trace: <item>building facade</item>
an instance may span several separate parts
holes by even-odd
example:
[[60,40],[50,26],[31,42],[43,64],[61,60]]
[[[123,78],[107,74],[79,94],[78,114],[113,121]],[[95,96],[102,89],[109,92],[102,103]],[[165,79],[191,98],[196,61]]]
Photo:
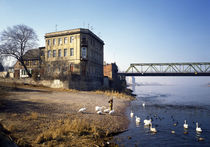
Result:
[[57,32],[49,33],[45,34],[46,49],[45,50],[45,58],[47,71],[57,77],[59,74],[66,75],[70,74],[77,75],[82,79],[91,80],[96,80],[94,79],[103,80],[103,52],[104,54],[103,48],[104,42],[98,37],[88,29],[72,29],[74,30],[69,30]]
[[[43,65],[44,57],[44,51],[45,47],[41,47],[37,49],[33,49],[29,50],[24,54],[23,59],[26,66],[28,70],[31,74],[36,71],[41,72],[41,69]],[[17,78],[27,78],[28,76],[28,75],[21,63],[18,61],[17,61],[14,66],[14,77]]]
[[112,63],[110,64],[104,64],[104,77],[108,79],[108,87],[114,90],[116,90],[120,91],[124,89],[123,85],[124,86],[126,85],[125,81],[126,80],[119,77],[121,76],[118,76],[118,65],[117,67],[116,63]]
[[[75,29],[63,31],[48,33],[45,34],[45,46],[38,49],[29,50],[24,56],[24,61],[27,67],[31,73],[38,68],[40,73],[41,78],[46,79],[59,79],[63,81],[69,81],[69,88],[82,89],[93,89],[100,88],[103,84],[103,73],[104,51],[104,42],[97,36],[93,32],[88,29],[78,28],[80,29]],[[15,73],[15,77],[21,78],[28,77],[27,73],[19,62],[17,62],[14,67]]]

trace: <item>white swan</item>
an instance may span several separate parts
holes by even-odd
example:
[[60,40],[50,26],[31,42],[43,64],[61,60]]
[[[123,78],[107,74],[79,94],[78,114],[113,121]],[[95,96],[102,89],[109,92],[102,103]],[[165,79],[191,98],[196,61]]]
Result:
[[104,106],[100,107],[101,106],[96,106],[95,109],[95,111],[103,111],[101,110],[105,107]]
[[131,110],[130,117],[133,117],[134,115],[134,114]]
[[114,113],[114,110],[111,110],[109,113],[110,115]]
[[101,115],[102,113],[102,111],[97,111],[97,114]]
[[145,107],[145,102],[144,103],[143,101],[142,106]]
[[152,123],[151,124],[151,119],[149,120],[145,119],[144,121],[144,125],[151,125]]
[[136,119],[136,123],[140,123],[140,117],[135,116]]
[[82,108],[77,111],[83,113],[86,111],[86,108]]
[[197,132],[201,133],[202,131],[203,130],[199,127],[198,126],[198,122],[196,122],[196,132]]
[[150,131],[150,132],[154,133],[158,133],[157,132],[156,128],[152,128],[152,124],[151,122]]
[[184,129],[188,129],[188,124],[186,122],[186,120],[185,120],[183,125]]
[[110,110],[109,109],[105,109],[104,112],[105,113],[109,113]]

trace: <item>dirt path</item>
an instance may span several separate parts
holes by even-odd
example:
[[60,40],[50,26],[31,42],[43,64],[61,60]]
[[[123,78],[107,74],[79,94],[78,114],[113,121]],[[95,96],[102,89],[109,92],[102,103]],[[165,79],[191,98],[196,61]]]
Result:
[[[24,87],[20,87],[22,88],[9,89],[9,95],[5,96],[0,94],[0,115],[1,123],[11,132],[11,136],[14,138],[16,143],[23,146],[28,145],[37,146],[46,145],[50,142],[51,145],[64,145],[68,142],[64,139],[55,142],[56,139],[49,140],[49,139],[44,142],[37,142],[35,141],[40,134],[48,130],[59,123],[63,123],[66,119],[73,120],[83,120],[90,124],[94,124],[103,130],[103,131],[108,132],[107,135],[121,131],[126,130],[127,125],[128,121],[124,114],[125,109],[129,102],[129,100],[114,98],[114,107],[115,113],[112,115],[105,113],[101,115],[96,114],[95,110],[95,106],[104,106],[108,108],[108,102],[109,98],[105,95],[97,94],[90,92],[81,92],[55,91],[52,89],[46,88]],[[83,107],[87,108],[86,114],[78,113],[78,110]],[[85,136],[83,134],[82,136],[73,134],[72,136],[78,139],[84,139]],[[85,143],[78,146],[87,146],[92,145],[91,141],[83,142]],[[97,139],[92,138],[94,144],[98,144]],[[73,138],[71,144],[77,146],[77,145],[77,142],[73,142]],[[91,140],[90,135],[87,139]],[[99,145],[102,143],[100,141]]]

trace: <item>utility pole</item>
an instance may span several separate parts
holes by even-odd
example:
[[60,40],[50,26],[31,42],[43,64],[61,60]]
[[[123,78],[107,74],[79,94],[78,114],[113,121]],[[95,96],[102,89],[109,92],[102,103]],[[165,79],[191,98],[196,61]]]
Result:
[[57,27],[58,25],[56,23],[55,28],[56,33],[57,31]]

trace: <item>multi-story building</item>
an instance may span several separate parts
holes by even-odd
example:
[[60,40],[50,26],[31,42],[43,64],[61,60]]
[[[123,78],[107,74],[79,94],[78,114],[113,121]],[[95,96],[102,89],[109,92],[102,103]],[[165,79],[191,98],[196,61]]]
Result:
[[54,32],[45,34],[46,47],[45,52],[46,70],[48,74],[49,72],[52,76],[65,75],[77,75],[81,79],[88,81],[94,80],[103,81],[103,52],[104,54],[103,47],[104,43],[101,39],[88,29],[83,29],[79,28],[79,29],[68,30],[64,31]]
[[[39,68],[40,76],[43,78],[60,79],[65,81],[69,81],[69,88],[75,88],[80,89],[77,87],[85,87],[83,89],[88,89],[99,88],[103,83],[103,63],[104,61],[103,56],[104,52],[103,48],[104,42],[97,36],[93,32],[88,29],[77,29],[55,32],[45,34],[45,38],[46,46],[40,48],[27,51],[24,56],[25,63],[30,72],[34,72],[35,68]],[[15,73],[15,77],[19,77],[23,78],[28,76],[21,64],[17,62],[14,67]]]

